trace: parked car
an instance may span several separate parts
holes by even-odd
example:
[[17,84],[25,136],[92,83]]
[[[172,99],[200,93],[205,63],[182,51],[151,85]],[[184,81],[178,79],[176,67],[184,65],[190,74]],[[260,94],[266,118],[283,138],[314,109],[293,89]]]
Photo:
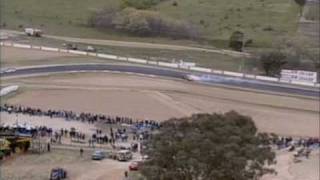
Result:
[[131,160],[133,156],[131,151],[127,150],[121,150],[117,152],[117,160],[120,161],[127,161]]
[[105,158],[106,156],[106,152],[105,152],[101,150],[95,150],[92,155],[92,160],[101,160]]
[[89,52],[96,52],[98,50],[92,46],[87,46],[86,51]]
[[51,170],[50,176],[50,180],[60,180],[65,179],[67,178],[67,174],[66,170],[65,170],[62,168],[55,168]]
[[78,50],[78,48],[76,44],[66,43],[63,44],[63,45],[66,49],[71,50]]
[[130,163],[129,168],[130,171],[138,171],[140,168],[142,164],[142,161],[134,161]]

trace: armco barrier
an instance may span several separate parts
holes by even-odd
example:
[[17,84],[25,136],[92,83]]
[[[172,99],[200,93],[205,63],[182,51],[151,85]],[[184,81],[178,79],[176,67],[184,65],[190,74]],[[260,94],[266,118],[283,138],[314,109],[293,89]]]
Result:
[[[128,61],[137,63],[141,63],[155,65],[163,66],[167,67],[176,68],[189,69],[195,71],[204,72],[208,73],[223,74],[233,76],[248,78],[266,81],[278,82],[299,85],[316,87],[320,88],[320,84],[297,81],[290,81],[272,77],[264,76],[258,76],[250,74],[244,74],[235,72],[218,70],[206,68],[198,67],[183,68],[183,67],[176,64],[164,62],[148,61],[143,59],[131,58],[117,56],[113,55],[103,54],[92,53],[88,53],[84,51],[80,51],[61,49],[49,47],[41,46],[34,46],[25,44],[21,44],[8,42],[0,42],[1,47],[2,46],[11,46],[21,48],[27,48],[38,49],[47,51],[51,51],[77,54],[82,55],[87,55],[92,56],[109,59],[116,60]],[[250,56],[249,54],[245,53],[239,53],[226,50],[222,50],[222,52],[228,53],[232,53],[235,55],[241,55]]]
[[223,74],[225,75],[238,77],[242,77],[245,75],[242,73],[232,72],[228,71],[224,71]]
[[71,50],[69,50],[69,53],[80,55],[87,55],[87,52],[83,51]]
[[117,60],[117,56],[112,55],[102,54],[99,53],[98,55],[97,53],[97,57],[105,58],[110,59]]
[[59,49],[59,52],[68,53],[69,51],[70,50],[63,49]]
[[165,62],[158,62],[158,65],[161,66],[174,68],[178,68],[178,64],[169,63]]
[[88,52],[87,54],[88,56],[92,56],[96,57],[97,55],[97,53]]
[[13,92],[17,91],[19,87],[16,85],[11,86],[5,87],[0,90],[0,96],[4,96],[12,92]]
[[281,79],[280,77],[279,82],[286,83],[291,83],[291,80],[283,79]]
[[214,70],[213,68],[212,72],[216,74],[223,74],[223,71],[221,70]]
[[155,61],[147,61],[148,64],[152,65],[156,65],[159,64]]
[[279,78],[270,77],[264,76],[256,76],[256,79],[261,80],[267,81],[271,81],[275,82],[279,81]]
[[244,76],[245,78],[254,79],[256,78],[256,76],[251,74],[244,74]]
[[209,73],[213,71],[212,70],[207,68],[197,67],[190,67],[190,70],[196,71],[205,72]]
[[13,46],[13,47],[24,48],[31,48],[31,45],[21,44],[14,43]]
[[122,57],[118,56],[117,59],[121,61],[128,61],[128,58],[126,57]]
[[57,48],[53,48],[49,47],[41,46],[41,50],[50,51],[55,51],[56,52],[60,50]]
[[31,46],[32,49],[37,49],[38,50],[42,48],[39,46]]
[[308,86],[312,86],[310,87],[315,86],[315,83],[306,82],[296,81],[291,81],[291,84],[299,85]]
[[147,62],[147,60],[134,58],[128,58],[129,63],[130,62],[141,63],[146,64]]
[[12,46],[12,43],[10,42],[4,42],[3,45],[6,46]]

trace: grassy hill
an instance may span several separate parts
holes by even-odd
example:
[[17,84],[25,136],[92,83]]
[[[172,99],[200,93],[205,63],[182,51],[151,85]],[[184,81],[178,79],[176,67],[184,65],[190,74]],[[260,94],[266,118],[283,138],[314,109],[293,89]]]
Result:
[[[291,35],[296,32],[298,19],[299,9],[293,0],[166,0],[150,9],[172,18],[191,22],[199,29],[203,42],[220,47],[226,47],[229,38],[232,32],[239,30],[243,31],[246,35],[246,39],[252,39],[255,46],[264,47],[270,45],[273,40],[283,36]],[[82,37],[113,39],[126,39],[131,40],[176,43],[186,43],[182,41],[175,41],[165,38],[148,38],[128,37],[129,35],[109,30],[103,30],[87,27],[87,20],[93,12],[108,6],[118,6],[120,0],[0,0],[1,4],[1,24],[10,29],[18,29],[24,27],[39,27],[45,30],[46,33],[51,34]]]

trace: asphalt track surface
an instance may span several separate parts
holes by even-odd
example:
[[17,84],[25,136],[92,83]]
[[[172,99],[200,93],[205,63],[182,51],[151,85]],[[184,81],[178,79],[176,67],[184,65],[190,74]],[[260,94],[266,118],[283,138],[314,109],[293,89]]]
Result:
[[[185,79],[186,75],[191,74],[190,72],[174,70],[175,69],[170,69],[151,67],[141,66],[125,65],[103,64],[79,64],[77,65],[66,65],[46,66],[17,69],[11,72],[5,72],[1,73],[1,77],[9,77],[31,75],[43,74],[54,73],[63,73],[81,71],[114,71],[134,73],[159,76],[172,78]],[[259,90],[272,92],[277,93],[283,93],[295,95],[299,95],[313,97],[319,97],[320,93],[319,89],[313,88],[307,88],[296,86],[291,86],[283,84],[266,82],[250,79],[245,79],[241,78],[210,74],[201,74],[197,73],[198,76],[203,77],[201,81],[197,82],[209,85],[226,85],[236,87]]]

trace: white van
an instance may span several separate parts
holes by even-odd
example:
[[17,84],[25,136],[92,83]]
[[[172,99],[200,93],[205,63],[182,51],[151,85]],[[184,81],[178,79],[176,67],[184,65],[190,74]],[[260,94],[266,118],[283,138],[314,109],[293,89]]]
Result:
[[117,160],[120,161],[127,161],[131,160],[133,156],[131,151],[127,150],[121,150],[117,152]]
[[42,30],[38,29],[30,28],[25,28],[24,33],[25,31],[25,34],[29,36],[40,37],[42,36]]

